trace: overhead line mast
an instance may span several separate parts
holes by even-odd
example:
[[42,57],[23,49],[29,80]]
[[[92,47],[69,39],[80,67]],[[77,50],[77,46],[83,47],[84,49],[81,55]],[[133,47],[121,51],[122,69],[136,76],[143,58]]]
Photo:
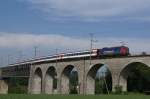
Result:
[[90,66],[92,63],[92,52],[93,46],[93,42],[97,42],[97,40],[94,40],[94,34],[92,33],[88,34],[90,35]]

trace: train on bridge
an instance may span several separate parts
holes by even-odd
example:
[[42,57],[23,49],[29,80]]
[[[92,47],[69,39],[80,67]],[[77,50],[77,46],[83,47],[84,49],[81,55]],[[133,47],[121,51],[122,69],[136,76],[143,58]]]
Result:
[[101,49],[93,49],[90,51],[91,50],[83,51],[73,52],[67,53],[63,53],[55,55],[48,56],[46,57],[42,57],[38,58],[25,61],[24,61],[20,63],[10,64],[10,66],[13,66],[17,64],[19,65],[23,64],[43,62],[50,61],[65,60],[73,59],[86,58],[90,57],[101,58],[109,57],[120,56],[128,56],[130,55],[129,48],[125,46],[118,46],[116,47],[105,47]]
[[43,60],[47,61],[45,60],[52,61],[56,60],[71,59],[79,58],[90,57],[96,57],[100,58],[103,57],[107,57],[112,56],[110,57],[117,56],[127,56],[131,53],[129,53],[129,48],[125,46],[119,46],[115,47],[107,47],[100,49],[93,49],[90,51],[91,50],[87,51],[74,52],[68,53],[63,53],[47,57],[45,57],[33,60],[36,62],[41,62],[42,60],[45,61]]
[[69,58],[88,57],[92,56],[95,57],[110,56],[128,56],[129,54],[129,48],[125,46],[120,46],[118,47],[107,47],[100,49],[93,49],[90,51],[76,52],[72,53],[60,54],[59,57],[61,59]]

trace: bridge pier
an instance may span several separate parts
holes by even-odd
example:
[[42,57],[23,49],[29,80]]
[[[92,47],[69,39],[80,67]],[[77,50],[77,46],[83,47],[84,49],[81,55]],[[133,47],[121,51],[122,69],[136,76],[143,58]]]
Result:
[[112,92],[116,92],[116,87],[117,87],[119,82],[118,81],[118,74],[112,74]]
[[41,94],[41,83],[42,81],[40,77],[36,76],[35,77],[33,80],[32,88],[31,93],[34,94]]
[[125,92],[127,91],[127,79],[122,76],[120,76],[119,79],[119,86],[123,87],[122,88],[122,91]]
[[84,76],[84,75],[82,71],[77,73],[80,73],[78,74],[82,76],[78,76],[79,82],[78,89],[77,87],[78,94],[82,94],[81,95],[85,94],[85,86],[86,88],[85,83],[86,85],[85,80],[83,76]]
[[45,87],[44,85],[45,89],[44,87],[45,91],[44,89],[46,95],[47,94],[53,94],[53,79],[50,75],[46,75],[45,78]]
[[69,86],[69,77],[65,76],[67,75],[62,75],[61,79],[60,77],[61,81],[61,94],[69,94],[70,89]]
[[89,94],[93,95],[92,94],[94,95],[95,93],[95,79],[91,76],[88,75],[88,76],[86,80],[86,90],[85,88],[87,96]]
[[0,94],[8,94],[8,83],[4,80],[0,80]]
[[56,87],[57,88],[56,84],[57,86],[57,73],[55,68],[53,67],[49,67],[49,68],[46,72],[45,76],[43,78],[43,83],[44,81],[43,86],[44,86],[43,90],[44,88],[43,93],[48,94],[57,94],[56,90],[57,91]]
[[122,74],[121,72],[124,67],[125,65],[126,67],[126,62],[122,60],[123,61],[120,61],[115,63],[111,63],[108,65],[112,68],[110,69],[112,76],[112,92],[116,92],[118,87],[121,87],[121,91],[126,92],[127,90],[127,83],[126,79]]
[[42,78],[42,73],[41,69],[37,68],[34,74],[32,79],[31,80],[31,86],[30,93],[33,94],[41,94],[42,92],[42,82],[43,76]]

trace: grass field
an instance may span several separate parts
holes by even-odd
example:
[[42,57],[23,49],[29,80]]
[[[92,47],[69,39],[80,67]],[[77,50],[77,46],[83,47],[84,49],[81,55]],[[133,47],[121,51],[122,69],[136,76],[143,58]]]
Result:
[[146,95],[89,95],[85,96],[81,95],[31,95],[17,94],[10,94],[8,95],[0,95],[0,99],[150,99],[150,96]]

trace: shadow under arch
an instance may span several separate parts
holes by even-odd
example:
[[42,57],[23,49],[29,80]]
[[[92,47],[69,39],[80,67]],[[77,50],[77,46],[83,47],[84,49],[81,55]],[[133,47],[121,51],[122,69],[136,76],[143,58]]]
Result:
[[150,90],[150,86],[149,88],[150,82],[150,68],[147,64],[140,62],[133,62],[128,64],[122,69],[122,71],[120,73],[118,83],[119,86],[122,87],[122,91],[135,92],[143,92],[148,90],[149,92]]
[[[61,74],[61,94],[70,94],[71,93],[71,87],[73,86],[71,84],[72,81],[71,81],[71,78],[72,76],[70,76],[72,74],[72,71],[76,71],[76,76],[77,76],[77,79],[74,79],[74,80],[77,80],[76,82],[78,83],[78,73],[77,70],[76,70],[77,68],[75,68],[75,66],[72,65],[68,65],[63,70]],[[74,87],[77,87],[77,86],[74,86]],[[78,91],[78,90],[77,90]],[[78,93],[78,92],[77,93]]]
[[[112,78],[111,73],[107,65],[99,63],[99,64],[92,65],[92,66],[88,72],[86,76],[86,94],[95,94],[96,92],[95,88],[96,89],[95,87],[98,87],[94,84],[96,84],[96,77],[99,70],[104,66],[106,66],[107,70],[107,73],[109,73],[109,77],[110,81],[108,82],[106,81],[106,77],[107,76],[103,77],[103,80],[105,84],[105,88],[108,88],[106,89],[108,93],[109,92],[112,90]],[[106,71],[105,74],[106,76]],[[99,80],[99,77],[98,78]]]
[[57,74],[56,70],[54,66],[50,66],[47,70],[45,76],[44,83],[45,87],[44,85],[44,90],[46,94],[56,94],[57,92]]
[[35,94],[41,94],[42,90],[42,72],[41,68],[37,68],[34,73],[33,78],[32,88],[32,92],[30,93]]

